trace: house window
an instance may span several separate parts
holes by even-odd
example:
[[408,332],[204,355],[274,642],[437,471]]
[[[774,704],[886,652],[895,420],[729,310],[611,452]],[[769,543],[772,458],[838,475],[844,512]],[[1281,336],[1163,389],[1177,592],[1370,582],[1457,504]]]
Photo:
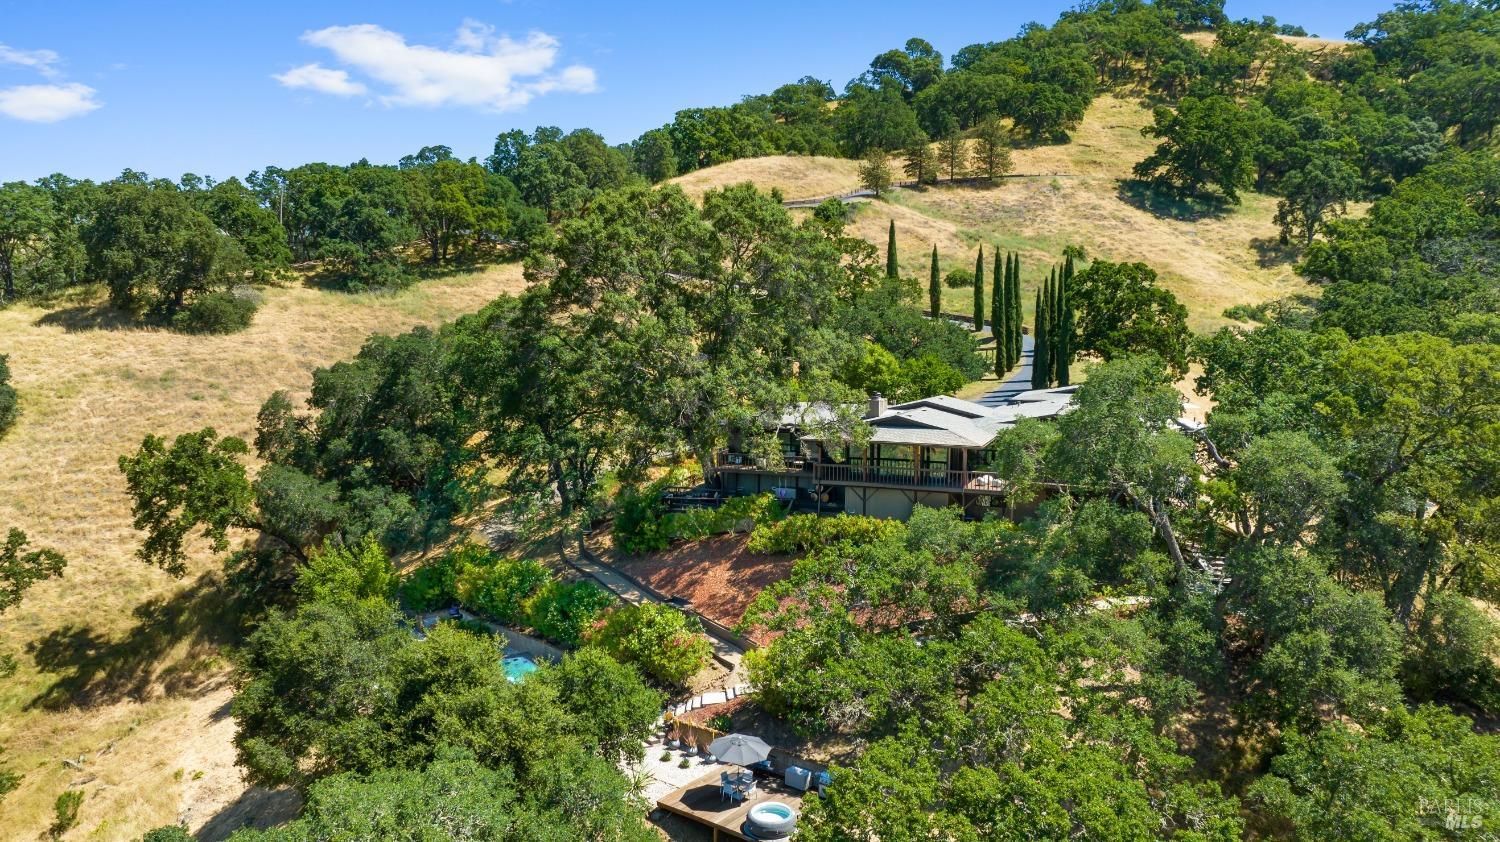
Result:
[[885,466],[911,465],[915,456],[915,449],[912,445],[898,444],[882,444],[877,446],[877,455],[880,465]]

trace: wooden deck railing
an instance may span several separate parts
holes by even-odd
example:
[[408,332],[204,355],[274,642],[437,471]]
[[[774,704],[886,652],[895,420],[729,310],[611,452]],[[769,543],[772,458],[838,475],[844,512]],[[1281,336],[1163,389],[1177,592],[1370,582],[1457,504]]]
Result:
[[[715,464],[720,470],[741,471],[767,471],[772,470],[769,465],[751,454],[722,452],[716,454]],[[789,473],[805,473],[810,472],[811,460],[800,456],[784,456],[780,472]]]
[[1000,491],[1001,487],[993,472],[952,470],[935,467],[920,467],[913,465],[868,464],[852,462],[848,463],[821,463],[814,466],[814,480],[825,483],[928,489],[944,491]]
[[[817,484],[857,485],[956,492],[962,491],[998,493],[1004,488],[992,471],[974,470],[951,470],[943,463],[918,464],[909,459],[879,458],[838,463],[789,458],[777,473],[792,475],[810,476]],[[720,453],[716,461],[720,471],[771,471],[769,467],[756,465],[754,459],[747,455]]]

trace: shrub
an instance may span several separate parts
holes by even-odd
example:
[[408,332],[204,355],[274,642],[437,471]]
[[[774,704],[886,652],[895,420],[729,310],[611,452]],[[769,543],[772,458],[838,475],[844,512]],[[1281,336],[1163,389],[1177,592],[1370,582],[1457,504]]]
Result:
[[499,561],[499,557],[486,547],[468,541],[412,572],[401,583],[399,593],[402,603],[412,611],[428,611],[451,605],[460,600],[459,583],[460,576],[476,576],[475,570],[492,566]]
[[1223,310],[1223,316],[1228,319],[1239,321],[1262,323],[1270,322],[1269,306],[1263,303],[1257,305],[1241,304],[1232,306]]
[[145,834],[140,842],[195,842],[195,838],[180,826],[170,825],[154,829]]
[[900,369],[901,384],[892,393],[897,400],[914,400],[926,397],[951,393],[962,387],[970,380],[965,374],[935,355],[925,354],[901,362]]
[[695,620],[667,606],[655,603],[622,606],[609,612],[587,637],[588,644],[599,646],[618,660],[636,665],[647,676],[665,685],[680,686],[707,665],[712,652],[712,645]]
[[17,400],[17,393],[14,387],[9,384],[10,374],[7,355],[0,354],[0,437],[5,434],[13,424],[18,413]]
[[467,618],[463,618],[452,622],[460,629],[471,634],[485,638],[494,638],[495,632],[490,626],[483,622]]
[[309,552],[307,563],[298,568],[298,577],[292,588],[299,601],[346,602],[374,598],[384,601],[389,600],[396,588],[395,576],[384,548],[372,537],[367,537],[357,546],[339,545],[330,540],[321,548]]
[[84,795],[83,790],[68,790],[59,795],[54,804],[54,821],[48,831],[53,839],[60,839],[65,833],[76,825],[78,818],[78,814]]
[[249,326],[258,307],[258,303],[254,298],[225,291],[209,293],[196,298],[172,318],[173,329],[183,332],[199,334],[227,334],[237,332]]
[[628,554],[639,554],[663,550],[674,540],[697,540],[734,531],[742,522],[750,521],[752,529],[759,524],[773,522],[784,516],[784,510],[770,494],[732,498],[716,509],[700,509],[668,514],[664,512],[660,497],[665,490],[684,481],[680,473],[675,472],[640,489],[632,489],[622,493],[614,526],[614,540],[617,547]]
[[620,495],[613,533],[615,546],[629,554],[640,554],[665,549],[670,541],[663,524],[664,509],[660,498],[662,493],[672,485],[676,475],[672,474],[639,488],[625,489]]
[[542,637],[567,646],[576,646],[581,643],[584,633],[613,602],[612,596],[588,581],[566,582],[552,580],[543,585],[526,607],[526,623]]
[[961,268],[950,271],[944,278],[944,284],[949,288],[972,288],[974,283],[974,274],[972,270]]
[[748,520],[752,530],[762,523],[772,523],[784,517],[785,512],[773,495],[764,494],[751,496],[732,498],[716,509],[700,509],[663,516],[660,532],[664,533],[668,540],[700,540],[711,536],[733,532]]
[[461,604],[470,609],[487,615],[499,622],[508,624],[523,621],[527,601],[551,579],[551,572],[536,561],[504,559],[460,567],[457,583],[458,598]]
[[843,541],[859,544],[875,543],[896,536],[905,526],[899,522],[864,516],[842,514],[827,519],[814,515],[794,515],[778,522],[756,527],[747,547],[753,552],[767,554],[788,554],[805,551]]

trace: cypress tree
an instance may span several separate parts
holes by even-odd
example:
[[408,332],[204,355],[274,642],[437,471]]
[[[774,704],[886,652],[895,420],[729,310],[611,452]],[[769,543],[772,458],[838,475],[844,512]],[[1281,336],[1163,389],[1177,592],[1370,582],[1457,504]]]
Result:
[[1058,269],[1051,282],[1050,296],[1051,300],[1049,307],[1051,318],[1049,325],[1049,363],[1050,367],[1048,375],[1049,386],[1056,386],[1055,370],[1057,363],[1057,340],[1061,327],[1060,286],[1060,269]]
[[983,295],[984,285],[984,269],[983,248],[981,244],[975,268],[973,306],[974,304],[974,331],[982,331],[984,320],[984,299]]
[[1002,336],[1002,331],[1004,327],[1003,314],[1000,309],[1001,305],[1004,300],[1004,286],[1002,282],[1002,272],[998,250],[994,255],[994,262],[991,274],[992,280],[990,295],[990,313],[991,333],[992,337],[998,344]]
[[1005,268],[1006,302],[1008,309],[1006,318],[1007,330],[1004,340],[1012,367],[1019,362],[1021,354],[1021,344],[1018,339],[1020,334],[1019,311],[1019,291],[1016,281],[1018,270],[1018,259],[1013,252],[1007,255]]
[[1036,389],[1045,388],[1047,384],[1046,375],[1048,366],[1047,355],[1047,328],[1046,311],[1042,291],[1038,290],[1036,294],[1034,317],[1034,353],[1031,382],[1031,388]]
[[1051,301],[1050,305],[1051,319],[1049,326],[1049,363],[1051,367],[1048,377],[1049,385],[1056,385],[1055,369],[1058,361],[1057,354],[1057,341],[1061,328],[1060,275],[1060,267],[1052,279],[1051,288]]
[[932,319],[940,318],[941,308],[941,286],[939,272],[938,251],[935,244],[932,251],[929,284],[929,300]]
[[1011,364],[1005,338],[1008,328],[1007,318],[1008,314],[1008,305],[1004,297],[1007,290],[1003,278],[999,254],[996,251],[991,296],[991,335],[994,341],[995,355],[995,373],[999,378],[1009,369]]
[[1059,386],[1069,385],[1069,367],[1072,359],[1071,344],[1074,321],[1069,292],[1070,281],[1073,273],[1073,265],[1071,255],[1066,260],[1057,286],[1057,319],[1053,353],[1055,373],[1054,378]]
[[897,260],[897,255],[896,232],[893,219],[889,223],[886,269],[886,277],[893,279],[899,277],[899,272]]
[[1012,307],[1011,323],[1013,330],[1011,338],[1014,358],[1019,361],[1022,355],[1024,346],[1022,338],[1023,334],[1020,262],[1018,254],[1013,254],[1011,282],[1012,286],[1010,299]]

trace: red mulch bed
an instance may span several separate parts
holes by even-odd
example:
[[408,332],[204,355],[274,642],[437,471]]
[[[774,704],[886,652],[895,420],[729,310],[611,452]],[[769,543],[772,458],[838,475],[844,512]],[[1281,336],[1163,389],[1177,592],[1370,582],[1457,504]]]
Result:
[[[666,596],[684,598],[699,613],[725,626],[732,626],[738,623],[749,604],[765,587],[788,576],[794,561],[790,556],[772,556],[752,554],[746,547],[748,535],[729,535],[675,545],[667,550],[631,559],[620,558],[617,562],[624,571]],[[767,642],[756,636],[757,643]]]

